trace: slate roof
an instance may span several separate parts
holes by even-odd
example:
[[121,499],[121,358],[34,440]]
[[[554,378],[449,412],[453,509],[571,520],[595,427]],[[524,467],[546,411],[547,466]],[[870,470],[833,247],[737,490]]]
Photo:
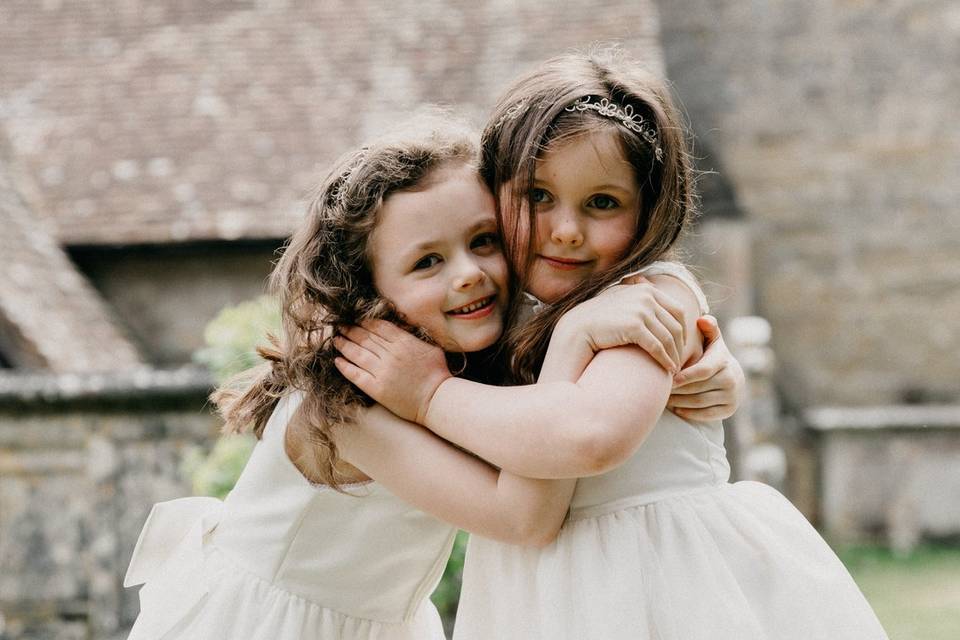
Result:
[[178,1],[134,3],[118,0],[96,2],[12,0],[0,6],[0,127],[10,139],[18,193],[62,245],[103,245],[284,237],[300,217],[300,199],[318,179],[321,166],[357,142],[423,102],[453,103],[479,122],[498,93],[517,72],[553,54],[599,41],[619,40],[631,54],[662,70],[657,14],[652,0],[583,2],[553,1],[501,2],[396,0],[392,2]]
[[18,192],[13,187],[0,145],[0,256],[4,273],[0,278],[0,349],[16,368],[58,372],[82,372],[130,369],[143,364],[138,351],[120,331],[105,303],[89,282],[78,272],[57,242],[29,210]]

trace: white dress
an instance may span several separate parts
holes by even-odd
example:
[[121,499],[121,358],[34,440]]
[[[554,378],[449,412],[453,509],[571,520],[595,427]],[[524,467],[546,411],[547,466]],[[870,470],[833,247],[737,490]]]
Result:
[[[757,482],[729,483],[729,470],[720,422],[690,423],[665,410],[646,441],[626,463],[606,474],[578,480],[568,517],[555,542],[542,549],[507,545],[475,535],[469,540],[462,587],[454,640],[855,640],[879,640],[887,638],[876,617],[841,562],[805,518],[777,490]],[[703,313],[708,309],[697,284],[685,269],[669,263],[655,263],[644,272],[680,276],[699,296]]]
[[237,484],[224,501],[208,498],[187,498],[156,504],[144,527],[129,567],[125,587],[146,582],[140,593],[141,611],[129,640],[192,639],[207,640],[444,640],[440,617],[428,597],[439,582],[453,543],[456,529],[404,503],[374,482],[348,486],[351,496],[310,484],[291,463],[283,448],[286,425],[302,398],[297,392],[280,400]]

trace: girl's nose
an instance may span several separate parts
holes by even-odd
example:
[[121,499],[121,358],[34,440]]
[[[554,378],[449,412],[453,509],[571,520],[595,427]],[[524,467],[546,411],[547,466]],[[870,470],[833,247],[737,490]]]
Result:
[[463,259],[457,266],[457,270],[454,281],[454,287],[458,290],[465,290],[482,283],[486,277],[484,272],[475,261],[468,259]]
[[582,245],[584,240],[583,234],[575,214],[562,210],[557,212],[556,216],[551,221],[551,240],[557,244],[572,247],[578,247]]

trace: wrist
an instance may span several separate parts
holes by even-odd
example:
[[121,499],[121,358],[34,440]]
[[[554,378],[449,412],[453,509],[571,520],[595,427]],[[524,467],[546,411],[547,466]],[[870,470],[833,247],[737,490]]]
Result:
[[427,393],[417,412],[415,421],[423,426],[427,426],[430,409],[444,384],[455,378],[448,372],[446,375],[437,377],[437,381],[432,385],[432,389]]
[[581,322],[577,322],[572,312],[567,312],[558,322],[551,337],[551,344],[565,349],[588,348],[592,351],[596,351],[593,340],[588,327]]

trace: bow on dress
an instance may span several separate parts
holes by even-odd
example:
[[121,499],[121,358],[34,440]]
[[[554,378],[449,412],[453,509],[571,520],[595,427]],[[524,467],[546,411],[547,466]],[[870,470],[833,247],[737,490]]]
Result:
[[139,593],[141,611],[130,637],[160,638],[193,609],[208,591],[209,586],[202,571],[204,561],[203,546],[204,537],[215,529],[223,514],[223,501],[208,497],[188,497],[155,504],[150,513],[139,537],[123,584],[127,587],[144,584]]

